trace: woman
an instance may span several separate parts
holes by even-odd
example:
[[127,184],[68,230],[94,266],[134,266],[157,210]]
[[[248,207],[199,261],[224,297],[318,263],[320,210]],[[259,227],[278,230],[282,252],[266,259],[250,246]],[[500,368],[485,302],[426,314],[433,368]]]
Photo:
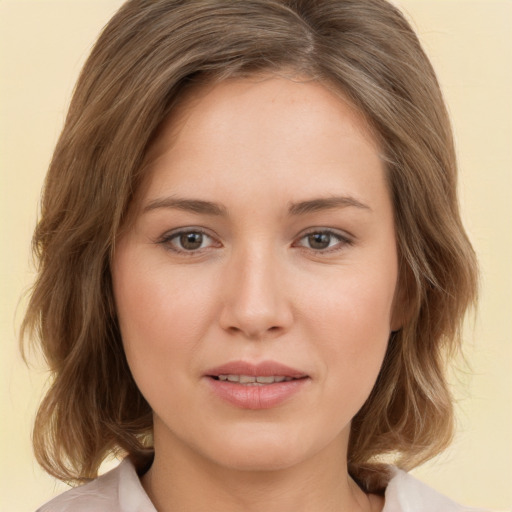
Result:
[[118,469],[45,505],[41,510],[201,510],[208,509],[409,510],[464,510],[403,473],[442,451],[452,435],[452,406],[443,374],[446,354],[456,347],[463,314],[475,298],[476,270],[474,255],[461,224],[456,199],[456,166],[449,123],[435,75],[412,30],[398,11],[385,1],[136,1],[127,2],[107,25],[83,70],[47,178],[40,221],[34,239],[41,267],[24,327],[37,332],[55,379],[39,410],[34,433],[36,456],[45,469],[62,480],[82,482],[96,477],[99,464],[110,452],[127,456]]

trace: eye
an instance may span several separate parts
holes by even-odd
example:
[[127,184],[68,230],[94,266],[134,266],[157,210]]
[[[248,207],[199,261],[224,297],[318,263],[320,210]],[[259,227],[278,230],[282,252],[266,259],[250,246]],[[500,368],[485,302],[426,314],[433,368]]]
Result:
[[329,230],[319,230],[315,231],[312,231],[301,237],[295,245],[301,247],[319,252],[327,252],[331,250],[341,249],[344,246],[353,242],[350,239],[340,233]]
[[169,249],[175,252],[190,253],[196,252],[214,246],[219,246],[211,236],[200,230],[196,229],[186,229],[164,235],[159,242],[164,245]]

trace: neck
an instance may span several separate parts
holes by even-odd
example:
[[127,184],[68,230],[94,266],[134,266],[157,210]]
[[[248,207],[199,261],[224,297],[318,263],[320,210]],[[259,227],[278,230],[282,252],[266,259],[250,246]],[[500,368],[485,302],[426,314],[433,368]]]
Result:
[[220,465],[202,456],[185,445],[178,443],[159,443],[159,433],[155,431],[155,459],[150,469],[142,478],[142,483],[158,512],[202,512],[207,509],[211,512],[238,512],[242,510],[249,512],[345,512],[372,512],[381,510],[383,503],[381,498],[365,495],[348,475],[346,463],[346,440],[342,438],[336,439],[313,457],[289,467],[271,470],[243,470]]

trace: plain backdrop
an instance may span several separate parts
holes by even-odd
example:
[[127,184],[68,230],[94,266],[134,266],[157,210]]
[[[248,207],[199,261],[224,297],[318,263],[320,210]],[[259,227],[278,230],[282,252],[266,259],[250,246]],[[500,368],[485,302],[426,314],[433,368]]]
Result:
[[[458,413],[458,433],[452,447],[437,459],[414,471],[417,476],[440,491],[465,504],[503,510],[512,509],[512,267],[512,0],[396,0],[416,29],[438,73],[452,117],[460,162],[460,194],[465,222],[480,259],[482,281],[480,306],[475,320],[468,322],[465,332],[465,348],[471,371],[461,365],[451,373]],[[30,257],[30,238],[37,216],[40,191],[53,148],[61,128],[76,77],[99,31],[122,2],[118,0],[0,0],[0,207],[1,249],[0,340],[1,346],[0,447],[0,512],[20,512],[34,510],[40,504],[66,488],[43,473],[34,461],[30,443],[31,425],[47,376],[43,366],[37,364],[29,371],[22,361],[17,348],[17,334],[26,301],[20,298],[34,278]]]

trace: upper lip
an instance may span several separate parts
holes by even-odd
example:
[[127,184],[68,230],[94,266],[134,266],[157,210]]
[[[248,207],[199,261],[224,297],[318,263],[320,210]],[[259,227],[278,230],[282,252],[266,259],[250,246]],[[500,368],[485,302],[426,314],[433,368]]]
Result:
[[252,363],[245,361],[232,361],[208,370],[205,373],[206,376],[215,377],[222,375],[236,375],[259,376],[281,376],[295,378],[297,379],[307,377],[307,374],[301,371],[274,361],[265,361],[257,363]]

